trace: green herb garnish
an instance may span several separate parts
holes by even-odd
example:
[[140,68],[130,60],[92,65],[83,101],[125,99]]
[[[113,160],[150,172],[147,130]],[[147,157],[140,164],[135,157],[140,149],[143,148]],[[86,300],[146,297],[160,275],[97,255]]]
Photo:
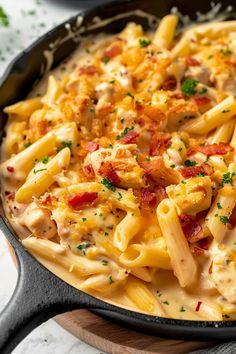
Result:
[[185,312],[186,311],[183,305],[182,307],[181,305],[180,312]]
[[222,209],[222,207],[220,203],[218,201],[217,206],[217,208],[220,209]]
[[232,54],[232,50],[231,50],[228,48],[222,48],[220,51],[220,53],[224,55],[224,56],[228,56]]
[[47,170],[46,168],[41,168],[43,169],[34,170],[36,169],[33,170],[34,174],[38,173],[39,172]]
[[224,174],[223,173],[221,184],[220,182],[220,186],[222,186],[222,187],[226,184],[231,184],[231,186],[233,182],[233,178],[236,174],[235,172],[228,172]]
[[61,151],[63,149],[69,147],[67,148],[71,149],[72,142],[70,141],[63,141],[62,143],[61,141],[61,146],[59,147],[57,147],[56,151],[57,153]]
[[134,126],[130,127],[126,127],[121,134],[120,134],[116,136],[116,140],[119,140],[123,137],[130,131],[134,129]]
[[187,81],[186,79],[182,85],[181,89],[183,93],[187,96],[191,96],[196,94],[197,93],[196,88],[197,84],[198,86],[199,81],[192,79],[187,79]]
[[81,251],[84,251],[91,246],[90,245],[89,243],[82,243],[78,245],[77,244],[76,248]]
[[229,223],[229,218],[226,216],[219,216],[220,221],[225,225],[228,223]]
[[151,41],[147,39],[141,38],[139,40],[139,44],[141,48],[144,48],[148,46],[149,44],[150,46]]
[[107,56],[104,56],[102,60],[104,64],[107,64],[110,60],[111,59]]
[[197,162],[196,161],[192,161],[188,159],[184,161],[184,165],[187,167],[193,166],[197,165]]
[[107,178],[103,178],[101,182],[101,184],[102,184],[108,189],[114,192],[115,190],[116,192],[116,187],[113,185],[111,180]]
[[127,96],[132,97],[130,98],[134,99],[134,95],[130,92],[127,92],[126,95]]
[[49,159],[49,158],[46,154],[42,159],[42,163],[45,164],[47,164]]
[[108,265],[108,261],[106,260],[102,260],[101,262],[103,266],[107,266]]
[[108,279],[109,284],[112,285],[110,284],[114,283],[112,276],[109,276]]
[[8,27],[10,22],[9,23],[9,19],[2,6],[0,6],[0,26],[7,27]]
[[32,143],[29,141],[27,142],[25,142],[24,145],[25,148],[29,147]]

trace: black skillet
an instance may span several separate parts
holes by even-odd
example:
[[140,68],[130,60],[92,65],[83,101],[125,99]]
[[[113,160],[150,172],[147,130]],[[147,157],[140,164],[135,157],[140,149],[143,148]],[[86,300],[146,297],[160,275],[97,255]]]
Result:
[[[0,354],[10,353],[21,340],[37,326],[57,314],[80,308],[88,308],[101,315],[120,322],[124,325],[134,327],[144,332],[166,337],[196,340],[232,340],[236,338],[236,322],[216,322],[176,320],[151,316],[130,311],[108,304],[70,286],[53,274],[40,264],[24,249],[4,216],[0,221],[0,229],[14,248],[18,262],[18,282],[13,295],[8,304],[0,316]],[[7,69],[0,83],[0,109],[25,97],[42,73],[42,66],[47,66],[43,52],[49,48],[49,44],[59,39],[61,43],[55,51],[53,65],[55,66],[76,48],[77,44],[72,38],[67,38],[68,31],[63,23],[41,38],[14,60]],[[150,24],[144,16],[134,14],[134,9],[141,9],[153,15],[160,17],[169,13],[172,6],[177,6],[181,13],[189,15],[192,19],[196,19],[196,12],[206,13],[211,8],[209,2],[205,0],[192,1],[186,0],[134,0],[118,1],[83,12],[84,19],[81,26],[87,27],[96,15],[105,20],[124,12],[126,16],[108,23],[99,29],[89,30],[93,33],[104,32],[118,32],[130,21],[135,21],[143,25],[146,30]],[[67,21],[73,30],[79,28],[77,16]],[[225,10],[232,2],[227,0],[222,2],[221,10]]]

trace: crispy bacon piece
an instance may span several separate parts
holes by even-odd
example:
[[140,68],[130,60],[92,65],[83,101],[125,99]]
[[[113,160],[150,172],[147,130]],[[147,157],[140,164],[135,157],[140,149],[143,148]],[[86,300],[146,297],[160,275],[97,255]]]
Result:
[[212,175],[214,171],[212,167],[209,165],[205,163],[202,164],[198,166],[194,166],[185,168],[182,168],[180,171],[183,177],[187,178],[194,177],[200,174],[204,175],[208,175],[208,176]]
[[7,166],[6,168],[9,173],[14,173],[15,170],[14,167],[10,166]]
[[199,106],[203,106],[208,104],[212,101],[207,97],[195,97],[197,98],[193,98],[193,101]]
[[200,64],[200,62],[196,59],[190,56],[186,58],[186,64],[189,66],[199,66]]
[[233,209],[233,210],[229,219],[230,224],[234,227],[235,225],[236,227],[236,205]]
[[199,241],[198,243],[200,248],[204,250],[208,250],[210,245],[209,238],[207,237],[208,238],[204,238],[200,240]]
[[92,75],[96,74],[98,70],[96,66],[92,65],[88,65],[88,66],[81,67],[79,70],[79,75],[87,74],[88,75]]
[[15,196],[15,192],[9,191],[5,191],[5,195],[8,200],[14,200]]
[[116,56],[122,53],[122,50],[120,46],[116,45],[114,45],[114,46],[104,52],[104,57],[109,57],[107,58],[111,59]]
[[136,131],[132,130],[130,131],[122,137],[120,139],[121,142],[125,144],[127,144],[132,143],[140,134]]
[[141,202],[141,206],[145,208],[148,207],[155,207],[156,205],[156,201],[157,201],[155,193],[151,192],[146,188],[141,188],[140,195]]
[[155,186],[154,188],[154,192],[156,196],[157,201],[157,205],[159,205],[160,202],[167,197],[166,191],[164,187],[160,186]]
[[197,246],[195,246],[192,248],[192,252],[197,256],[200,256],[204,254],[204,250],[201,248]]
[[173,76],[173,78],[170,78],[165,81],[164,82],[161,87],[164,90],[169,90],[171,91],[175,89],[176,88],[176,84],[177,84],[176,80]]
[[222,143],[216,144],[216,143],[214,144],[210,144],[203,146],[196,146],[192,147],[187,150],[187,156],[189,156],[197,152],[200,152],[208,156],[215,155],[224,155],[229,152],[233,152],[234,150],[234,149],[230,144],[226,143]]
[[94,170],[92,166],[92,164],[87,164],[89,165],[85,165],[83,168],[83,171],[86,177],[90,179],[94,178],[95,175]]
[[87,142],[87,145],[86,143],[85,149],[89,152],[93,152],[99,149],[99,144],[95,143],[97,142],[89,141],[91,142]]
[[202,302],[203,301],[198,301],[197,305],[195,309],[195,310],[197,313],[200,309]]
[[100,167],[97,173],[103,177],[107,178],[111,181],[113,185],[118,185],[120,183],[120,179],[113,167],[111,163],[107,162],[103,162]]
[[152,136],[150,145],[149,154],[151,156],[159,156],[163,154],[170,144],[171,135],[168,133],[161,132],[157,132]]
[[202,229],[201,225],[199,223],[193,216],[185,214],[181,214],[180,216],[181,224],[183,231],[189,243],[193,243],[203,238]]
[[183,99],[184,97],[184,95],[180,92],[176,92],[171,96],[177,99]]
[[68,205],[73,209],[79,209],[83,207],[87,204],[90,204],[94,202],[98,197],[96,192],[84,192],[84,193],[76,195],[68,199]]

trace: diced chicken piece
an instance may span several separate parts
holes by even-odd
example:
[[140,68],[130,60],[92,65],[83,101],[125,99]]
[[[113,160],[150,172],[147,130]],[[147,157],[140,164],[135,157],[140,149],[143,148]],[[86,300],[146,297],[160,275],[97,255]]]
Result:
[[209,271],[210,277],[214,283],[217,289],[220,293],[229,303],[236,304],[236,272],[235,253],[228,249],[225,245],[214,242],[211,248],[210,252],[212,256],[212,264]]
[[104,82],[96,86],[96,90],[98,101],[96,107],[96,111],[99,115],[99,112],[106,111],[110,111],[111,109],[111,102],[112,104],[115,88],[114,90],[114,85],[110,84],[106,82]]
[[202,64],[198,66],[189,66],[186,72],[185,73],[185,78],[188,79],[193,79],[198,81],[202,83],[202,84],[209,85],[210,83],[210,77],[211,73],[210,69],[206,65]]
[[144,173],[142,168],[138,164],[134,155],[137,148],[136,144],[128,144],[124,145],[116,144],[113,149],[109,149],[101,148],[98,150],[88,154],[84,162],[84,166],[91,164],[95,173],[97,180],[101,180],[104,176],[99,173],[102,164],[106,163],[110,163],[118,176],[120,180],[119,186],[126,188],[138,188],[144,184],[143,177]]
[[179,183],[178,185],[172,185],[166,188],[166,191],[170,199],[174,202],[178,212],[178,214],[188,214],[197,213],[208,208],[210,206],[211,202],[212,191],[211,186],[211,180],[209,176],[203,177],[196,177],[190,178],[183,183]]
[[140,162],[140,164],[144,170],[146,175],[151,177],[158,185],[163,186],[167,186],[171,184],[176,184],[180,182],[180,177],[181,179],[179,172],[175,170],[172,168],[166,167],[165,163],[163,158],[159,156],[154,156],[150,161],[146,161]]
[[51,215],[49,210],[38,207],[36,203],[32,202],[26,209],[23,214],[21,219],[21,223],[27,227],[35,237],[51,239],[56,233],[57,231],[55,222],[51,219]]
[[176,99],[170,101],[170,105],[169,109],[167,113],[168,123],[167,127],[172,130],[178,130],[178,128],[182,123],[186,122],[186,119],[193,118],[199,115],[199,113],[197,105],[190,101],[188,101],[188,102],[183,99]]
[[215,75],[216,85],[217,89],[230,95],[236,96],[236,87],[235,74],[227,71],[222,73],[221,73],[216,76]]

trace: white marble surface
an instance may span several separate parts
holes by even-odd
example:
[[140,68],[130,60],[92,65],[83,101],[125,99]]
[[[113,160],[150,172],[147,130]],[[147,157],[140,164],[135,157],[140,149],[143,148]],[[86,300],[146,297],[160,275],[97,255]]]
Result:
[[[18,53],[38,37],[57,24],[65,20],[79,11],[79,9],[89,5],[92,1],[87,0],[83,1],[36,0],[1,0],[0,4],[9,16],[10,26],[6,27],[0,27],[0,76],[4,72],[5,68],[14,57]],[[15,354],[74,354],[80,353],[91,354],[98,354],[100,352],[77,339],[63,329],[52,320],[49,320],[31,333],[13,352]],[[17,274],[7,250],[5,242],[1,234],[0,237],[0,312],[7,303],[14,289],[16,282]]]

